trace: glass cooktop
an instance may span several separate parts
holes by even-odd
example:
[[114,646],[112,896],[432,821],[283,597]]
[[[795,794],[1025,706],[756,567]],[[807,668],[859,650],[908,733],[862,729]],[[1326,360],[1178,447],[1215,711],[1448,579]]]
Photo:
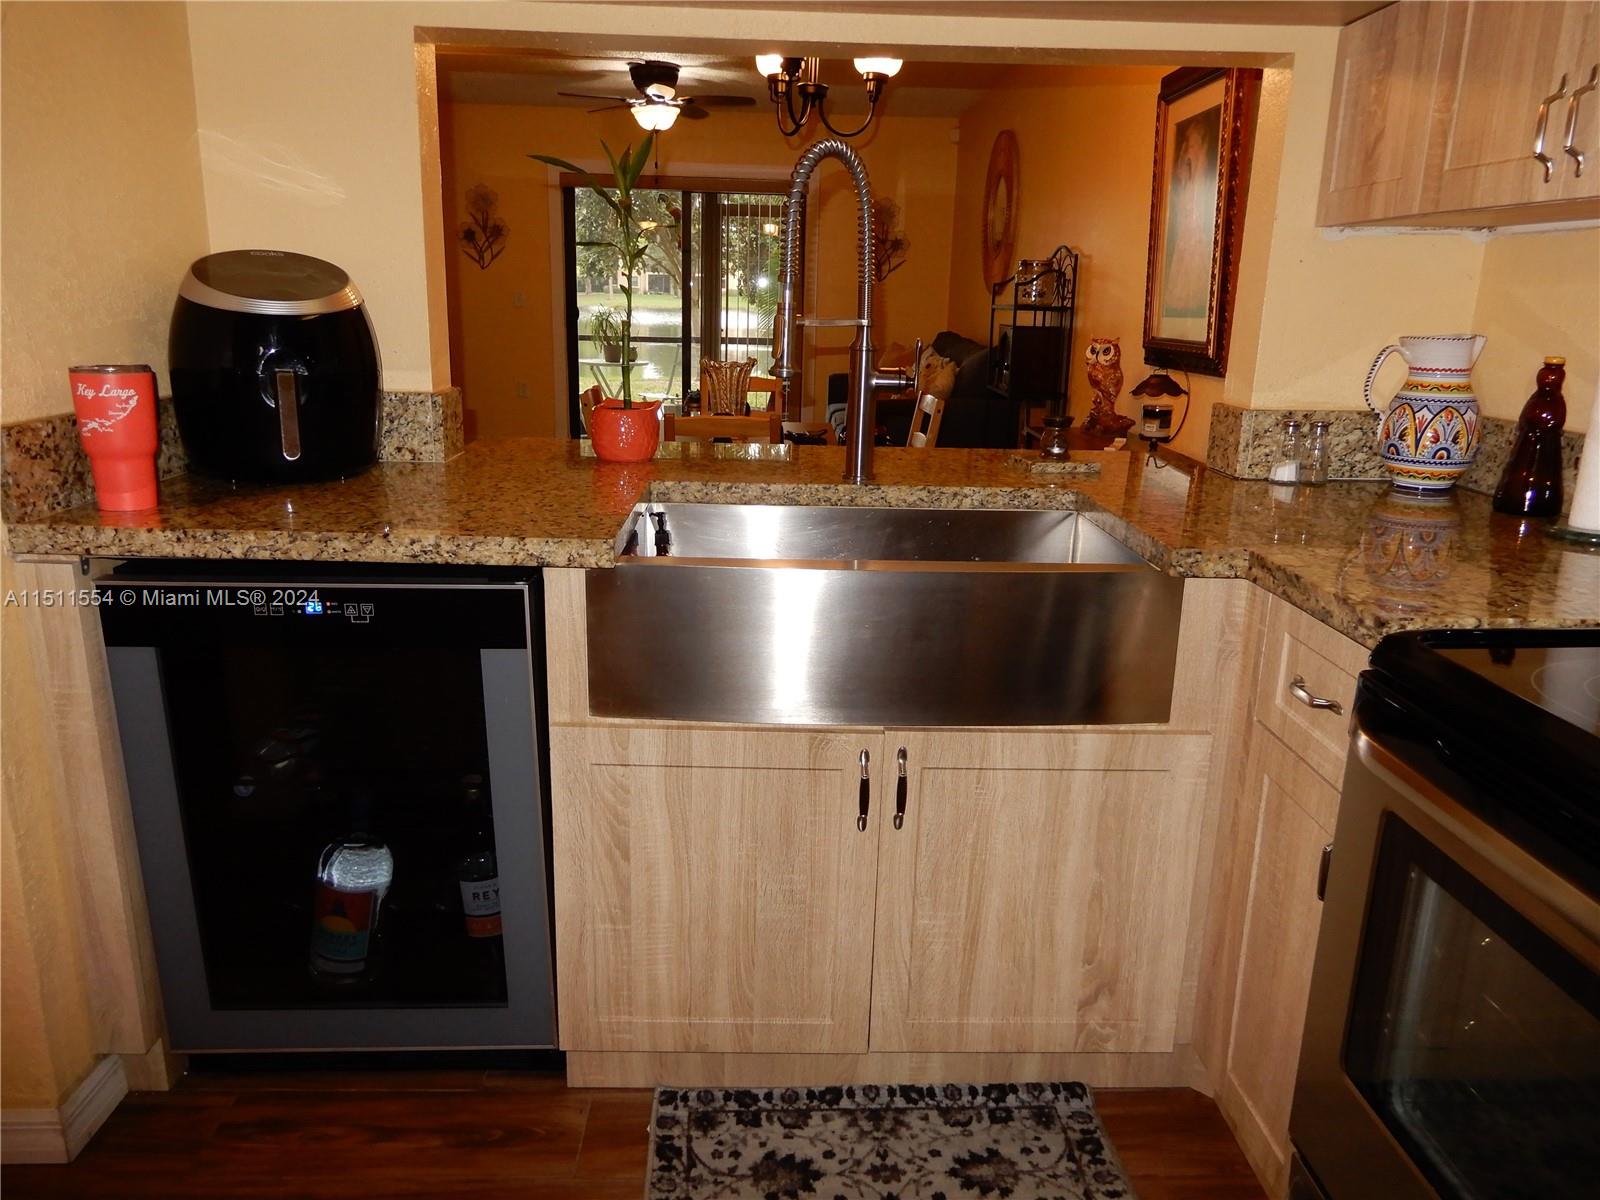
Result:
[[1466,648],[1434,646],[1434,652],[1462,666],[1497,687],[1515,695],[1587,733],[1600,736],[1600,645],[1504,645]]

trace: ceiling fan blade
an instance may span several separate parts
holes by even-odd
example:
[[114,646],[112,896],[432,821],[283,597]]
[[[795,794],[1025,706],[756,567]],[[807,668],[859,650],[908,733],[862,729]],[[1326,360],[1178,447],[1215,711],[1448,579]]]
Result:
[[739,95],[723,94],[721,95],[699,95],[683,98],[686,103],[691,103],[709,107],[740,107],[751,106],[757,103],[753,97]]
[[555,94],[562,97],[592,100],[602,100],[620,103],[626,103],[630,98],[616,95],[605,95],[559,91]]
[[610,104],[585,110],[587,114],[593,114],[625,108],[632,107],[628,101],[623,101],[618,103]]
[[689,120],[702,120],[707,118],[710,114],[704,109],[692,103],[686,103],[677,106],[682,117]]

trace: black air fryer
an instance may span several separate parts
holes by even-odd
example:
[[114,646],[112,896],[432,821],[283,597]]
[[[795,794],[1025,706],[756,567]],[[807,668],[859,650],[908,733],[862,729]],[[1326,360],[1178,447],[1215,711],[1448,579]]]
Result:
[[379,425],[380,366],[372,328],[360,296],[345,271],[327,261],[277,250],[240,250],[209,255],[195,262],[182,282],[171,322],[169,357],[175,415],[192,470],[233,481],[310,481],[354,475],[376,462]]

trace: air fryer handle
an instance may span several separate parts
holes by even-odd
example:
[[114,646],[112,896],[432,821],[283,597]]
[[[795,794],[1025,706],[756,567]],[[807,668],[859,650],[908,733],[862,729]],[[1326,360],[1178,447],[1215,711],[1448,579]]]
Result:
[[282,457],[287,461],[293,462],[301,457],[301,445],[298,424],[299,397],[298,392],[298,374],[293,370],[279,369],[274,371]]

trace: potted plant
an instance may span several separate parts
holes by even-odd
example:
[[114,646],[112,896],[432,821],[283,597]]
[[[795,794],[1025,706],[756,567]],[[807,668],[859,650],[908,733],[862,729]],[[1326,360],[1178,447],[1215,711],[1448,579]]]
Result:
[[[610,188],[581,168],[561,158],[535,153],[530,158],[581,176],[585,185],[609,207],[611,214],[611,236],[603,243],[616,251],[623,278],[616,361],[622,362],[620,396],[606,399],[589,413],[589,433],[598,457],[611,461],[642,461],[654,456],[660,437],[660,401],[634,402],[628,365],[634,360],[631,342],[633,276],[650,247],[647,232],[634,211],[633,191],[651,154],[654,135],[647,135],[636,151],[630,145],[616,156],[602,139],[601,146],[610,165],[614,182]],[[598,313],[591,315],[591,334],[601,341],[597,327]]]
[[595,306],[590,309],[587,324],[588,335],[598,346],[605,361],[611,363],[621,363],[625,323],[624,314],[617,309],[605,306]]

